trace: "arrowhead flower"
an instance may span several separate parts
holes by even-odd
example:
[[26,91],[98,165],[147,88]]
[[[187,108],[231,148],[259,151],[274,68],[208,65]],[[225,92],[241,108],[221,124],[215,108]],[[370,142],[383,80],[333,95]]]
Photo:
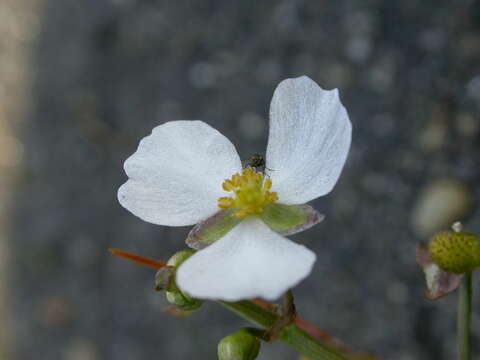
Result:
[[315,254],[302,245],[294,243],[284,236],[304,230],[320,221],[323,217],[305,203],[330,192],[337,181],[346,159],[351,141],[351,124],[346,111],[339,99],[337,90],[327,91],[322,89],[306,76],[282,81],[275,90],[270,109],[270,127],[264,167],[242,163],[234,145],[218,131],[201,121],[171,121],[157,127],[140,142],[138,149],[124,164],[129,180],[117,191],[120,204],[144,221],[167,226],[183,226],[197,224],[188,235],[187,244],[198,250],[177,269],[176,282],[180,289],[194,298],[234,301],[256,297],[273,300],[305,278],[310,272],[315,260]]

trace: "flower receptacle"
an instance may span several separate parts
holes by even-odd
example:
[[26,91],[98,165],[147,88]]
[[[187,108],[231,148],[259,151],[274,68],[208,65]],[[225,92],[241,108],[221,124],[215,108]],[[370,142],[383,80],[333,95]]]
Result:
[[456,274],[460,274],[472,271],[480,266],[480,239],[476,234],[464,232],[448,231],[437,233],[431,240],[429,246],[429,252],[432,259],[441,269]]

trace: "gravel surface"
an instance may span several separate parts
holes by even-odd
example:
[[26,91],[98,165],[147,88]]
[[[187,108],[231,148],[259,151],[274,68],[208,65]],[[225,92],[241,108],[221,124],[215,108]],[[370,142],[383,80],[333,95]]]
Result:
[[[121,164],[135,150],[139,140],[159,123],[176,119],[203,119],[233,140],[243,158],[265,149],[268,131],[267,116],[272,92],[281,79],[306,74],[326,88],[338,87],[354,126],[352,150],[341,179],[331,194],[312,203],[327,216],[325,222],[293,238],[319,254],[313,273],[295,290],[299,314],[357,348],[371,350],[391,360],[424,359],[446,360],[454,357],[455,295],[431,304],[421,297],[425,287],[422,274],[415,262],[415,245],[432,231],[447,227],[451,218],[465,218],[467,230],[480,232],[480,215],[470,203],[452,207],[449,216],[419,216],[418,211],[435,211],[440,200],[426,200],[422,193],[448,199],[442,184],[458,183],[459,199],[478,200],[480,132],[480,2],[467,0],[381,1],[245,1],[49,0],[40,13],[40,31],[31,61],[36,76],[32,92],[34,105],[21,135],[25,150],[23,169],[15,191],[10,235],[11,265],[10,278],[15,360],[46,359],[88,360],[103,359],[215,359],[217,341],[246,323],[215,304],[207,304],[189,318],[171,318],[160,311],[167,306],[163,296],[153,290],[153,272],[108,255],[106,248],[115,247],[163,260],[182,247],[188,228],[168,228],[144,223],[119,206],[115,192],[126,179]],[[296,354],[280,344],[263,347],[259,359],[296,360]],[[473,319],[477,354],[479,350],[480,313]]]

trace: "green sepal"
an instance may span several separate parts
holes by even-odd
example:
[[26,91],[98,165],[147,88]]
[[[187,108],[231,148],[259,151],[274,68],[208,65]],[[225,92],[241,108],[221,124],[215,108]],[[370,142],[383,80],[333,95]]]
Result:
[[175,280],[176,269],[187,259],[196,252],[192,250],[182,250],[177,252],[168,260],[166,265],[158,270],[155,276],[155,289],[158,291],[166,290],[167,291],[171,291],[178,290],[176,285]]
[[166,290],[166,298],[168,302],[178,309],[182,311],[185,316],[201,306],[203,302],[200,300],[192,298],[177,288],[176,281],[176,270],[182,263],[196,252],[192,250],[182,250],[177,252],[167,261],[167,265],[158,271],[155,278],[155,285],[157,290]]
[[417,262],[422,268],[424,272],[427,288],[427,292],[423,293],[424,297],[430,300],[436,300],[449,294],[456,290],[460,284],[464,274],[455,274],[441,269],[431,258],[428,246],[422,243],[417,245],[416,254]]
[[166,293],[166,299],[170,304],[174,305],[183,310],[194,310],[198,308],[202,305],[203,301],[196,299],[194,299],[189,296],[181,291],[177,289],[178,290],[168,291]]
[[253,360],[257,358],[260,348],[260,341],[246,329],[242,329],[234,333],[223,338],[218,345],[218,360]]
[[275,204],[277,203],[267,205],[260,217],[270,228],[281,235],[286,236],[294,234],[305,230],[315,225],[324,219],[324,215],[320,214],[312,207],[308,205],[293,205]]
[[218,212],[214,215],[199,223],[195,226],[193,228],[187,236],[186,243],[189,247],[196,250],[200,250],[210,245],[225,235],[234,227],[242,221],[242,219],[231,215],[237,210],[233,209],[223,210]]
[[182,250],[177,252],[172,256],[171,256],[167,262],[167,266],[174,267],[172,268],[176,269],[187,259],[195,253],[195,251],[186,249],[188,250]]
[[155,276],[155,290],[159,291],[166,290],[168,291],[176,288],[175,281],[175,268],[172,266],[164,266],[158,270]]

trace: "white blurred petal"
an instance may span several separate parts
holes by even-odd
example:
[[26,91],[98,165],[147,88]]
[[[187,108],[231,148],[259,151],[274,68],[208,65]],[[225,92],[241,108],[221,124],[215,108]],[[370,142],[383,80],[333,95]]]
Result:
[[329,91],[324,90],[308,77],[304,76],[299,78],[283,80],[276,89],[273,96],[270,109],[270,129],[266,157],[266,166],[273,183],[272,191],[277,191],[279,196],[279,202],[287,204],[302,204],[330,192],[337,181],[346,159],[349,150],[351,139],[351,124],[347,113],[339,98],[337,89]]
[[286,291],[296,285],[310,273],[316,257],[314,253],[302,245],[297,244],[279,235],[271,230],[260,220],[256,218],[251,218],[243,221],[222,238],[208,247],[196,253],[182,264],[177,272],[177,284],[182,290],[193,297],[203,299],[217,299],[231,301],[260,297],[269,300],[277,299]]
[[124,167],[129,179],[118,191],[118,198],[122,206],[145,221],[161,225],[177,226],[192,225],[218,212],[217,199],[226,194],[221,186],[222,182],[233,174],[241,170],[241,161],[233,144],[224,136],[212,127],[201,121],[171,121],[154,128],[152,134],[142,139],[136,152],[126,160]]

